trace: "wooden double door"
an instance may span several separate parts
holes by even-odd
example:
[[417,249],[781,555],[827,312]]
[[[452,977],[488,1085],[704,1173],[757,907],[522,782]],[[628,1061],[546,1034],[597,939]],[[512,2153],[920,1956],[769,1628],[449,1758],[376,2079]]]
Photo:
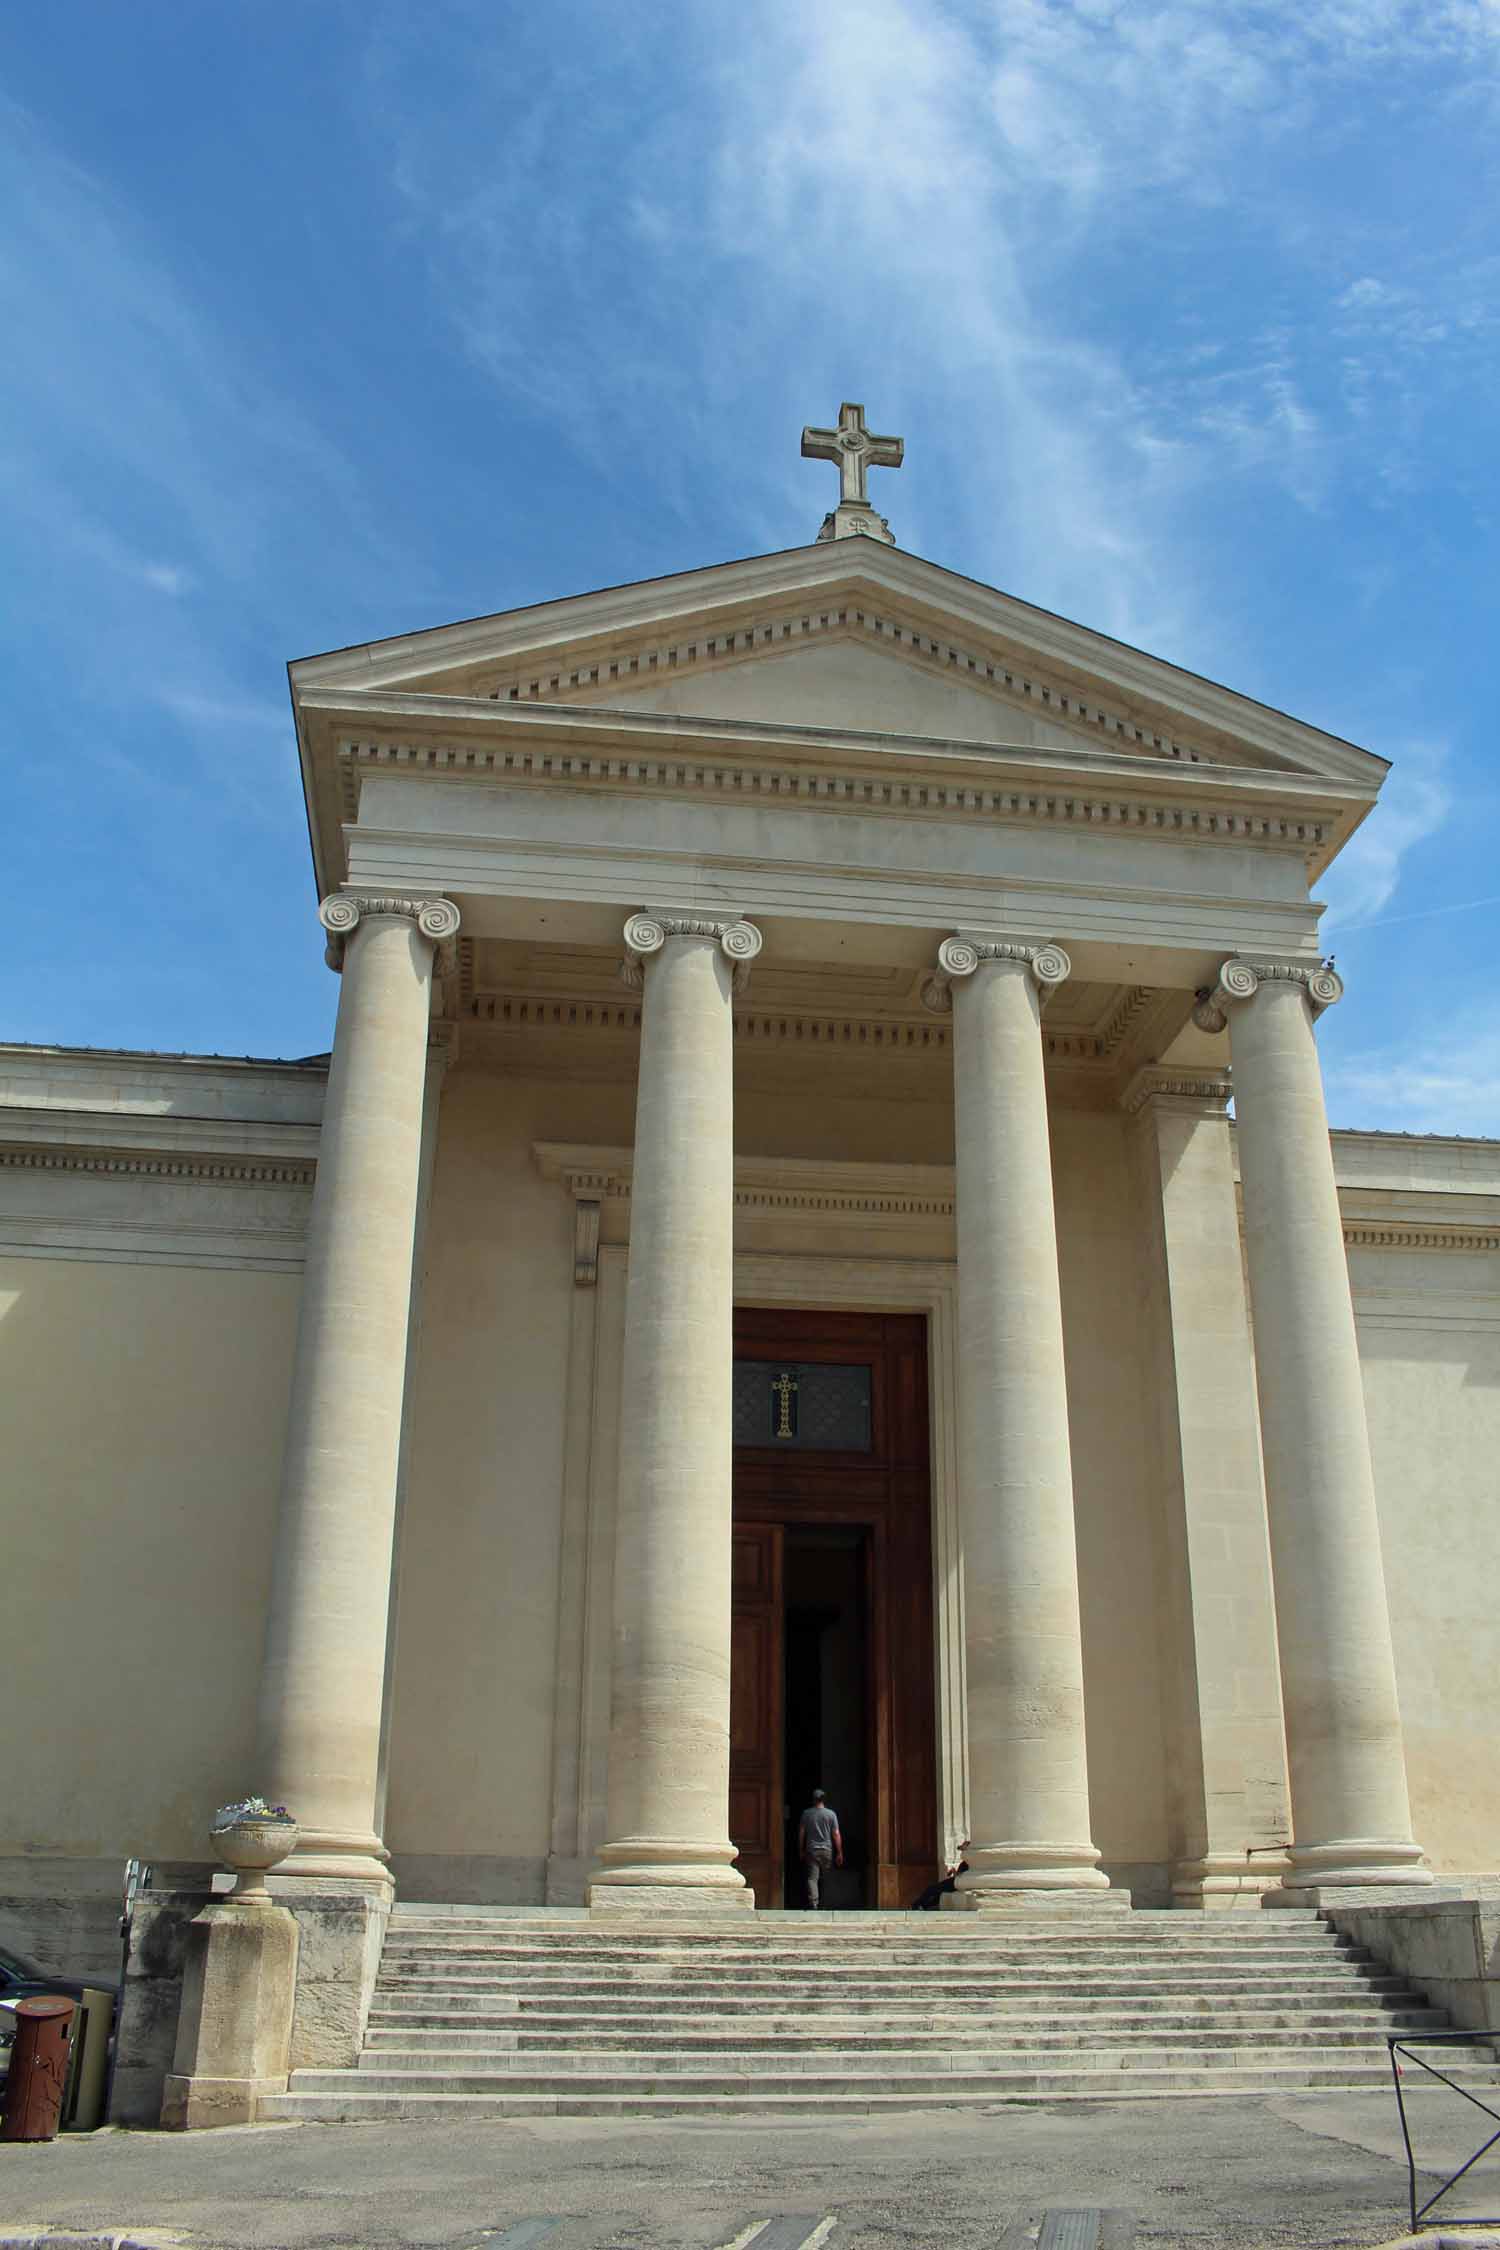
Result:
[[822,1786],[841,1817],[848,1865],[831,1886],[831,1904],[852,1907],[905,1907],[938,1871],[926,1323],[920,1317],[742,1309],[736,1316],[730,1833],[760,1909],[801,1903],[794,1828],[813,1787]]

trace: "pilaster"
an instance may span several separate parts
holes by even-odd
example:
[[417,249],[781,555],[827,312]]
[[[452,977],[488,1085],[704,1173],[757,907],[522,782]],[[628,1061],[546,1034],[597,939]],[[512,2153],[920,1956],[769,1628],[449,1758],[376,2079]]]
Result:
[[1270,1564],[1229,1120],[1227,1074],[1150,1067],[1139,1072],[1125,1095],[1142,1227],[1141,1306],[1152,1378],[1150,1420],[1161,1581],[1171,1637],[1163,1652],[1164,1728],[1174,1896],[1181,1905],[1218,1908],[1253,1902],[1282,1873],[1289,1828]]

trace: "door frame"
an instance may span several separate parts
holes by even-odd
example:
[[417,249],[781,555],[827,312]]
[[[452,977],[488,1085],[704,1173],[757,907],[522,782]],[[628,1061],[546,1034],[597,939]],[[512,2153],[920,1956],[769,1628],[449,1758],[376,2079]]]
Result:
[[[573,1289],[568,1356],[550,1843],[546,1887],[548,1903],[579,1903],[606,1831],[614,1543],[627,1246],[608,1242],[598,1246],[595,1283]],[[923,1314],[927,1317],[935,1676],[937,1856],[950,1865],[969,1830],[962,1562],[958,1515],[957,1430],[957,1276],[951,1259],[882,1258],[746,1249],[734,1254],[734,1301],[747,1306]]]

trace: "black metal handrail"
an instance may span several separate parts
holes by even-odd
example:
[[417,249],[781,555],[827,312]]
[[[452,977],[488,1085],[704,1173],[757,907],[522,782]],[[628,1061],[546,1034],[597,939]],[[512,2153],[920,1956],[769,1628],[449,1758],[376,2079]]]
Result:
[[[1408,2168],[1408,2193],[1412,2233],[1419,2232],[1432,2209],[1500,2140],[1500,2111],[1415,2051],[1416,2046],[1486,2047],[1494,2060],[1500,2033],[1468,2030],[1451,2030],[1421,2034],[1387,2035],[1388,2046]],[[1417,2167],[1405,2104],[1403,2079],[1398,2055],[1417,2065],[1492,2120],[1496,2130],[1419,2207],[1417,2199]],[[1446,2217],[1439,2223],[1454,2227],[1500,2227],[1500,2218],[1469,2216],[1461,2218]]]

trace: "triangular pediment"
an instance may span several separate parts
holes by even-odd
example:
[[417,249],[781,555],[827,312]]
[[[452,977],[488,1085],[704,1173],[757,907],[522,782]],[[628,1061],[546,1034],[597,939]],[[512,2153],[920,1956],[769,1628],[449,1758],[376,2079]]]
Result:
[[1058,717],[1016,709],[1008,697],[913,660],[909,654],[864,644],[848,635],[747,655],[742,661],[666,675],[595,693],[589,700],[605,707],[818,728],[831,727],[978,743],[1072,746],[1079,735]]
[[305,660],[291,666],[294,697],[355,691],[362,697],[443,696],[463,701],[574,707],[933,740],[1088,750],[1093,756],[1235,768],[1373,794],[1386,765],[1369,753],[1145,653],[896,549],[857,537],[587,594]]

